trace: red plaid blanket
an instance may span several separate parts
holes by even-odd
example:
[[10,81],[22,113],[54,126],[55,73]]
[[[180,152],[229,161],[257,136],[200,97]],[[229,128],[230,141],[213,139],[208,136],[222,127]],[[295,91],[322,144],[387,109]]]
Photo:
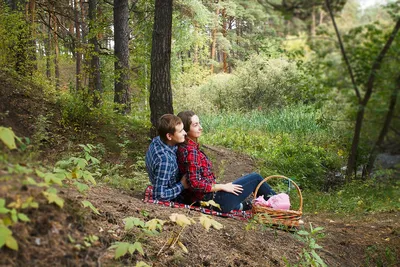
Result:
[[243,220],[247,220],[252,217],[252,213],[251,210],[245,211],[233,210],[228,213],[224,213],[202,207],[189,205],[181,203],[169,201],[165,201],[155,200],[152,198],[153,192],[153,186],[150,185],[146,188],[143,201],[147,203],[151,203],[160,205],[173,208],[183,208],[192,210],[204,213],[205,214],[224,217],[233,218]]

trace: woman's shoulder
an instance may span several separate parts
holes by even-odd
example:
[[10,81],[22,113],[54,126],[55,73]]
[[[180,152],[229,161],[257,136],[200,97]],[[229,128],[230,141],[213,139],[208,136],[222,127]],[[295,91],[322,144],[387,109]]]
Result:
[[187,150],[187,144],[183,143],[179,143],[181,144],[178,144],[178,152]]
[[182,144],[178,144],[178,153],[183,153],[183,152],[187,153],[191,151],[195,150],[195,147],[187,143],[180,143]]

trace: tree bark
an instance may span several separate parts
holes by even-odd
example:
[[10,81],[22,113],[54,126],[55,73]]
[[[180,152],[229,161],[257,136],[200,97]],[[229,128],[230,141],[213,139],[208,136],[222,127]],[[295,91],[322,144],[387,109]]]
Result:
[[378,151],[382,144],[386,135],[387,135],[391,121],[392,120],[395,109],[397,99],[400,89],[400,74],[397,78],[396,82],[396,86],[395,86],[392,94],[390,99],[389,108],[383,125],[378,138],[370,153],[368,162],[366,168],[366,175],[368,176],[370,175],[375,161],[378,153]]
[[151,73],[150,96],[151,121],[152,125],[149,136],[154,137],[156,134],[158,119],[164,114],[168,113],[173,114],[172,90],[171,85],[170,67],[171,55],[172,16],[172,12],[173,0],[155,0],[155,13],[153,29],[151,59]]
[[310,34],[312,38],[313,43],[314,42],[314,38],[316,35],[316,9],[314,5],[312,8],[312,18],[311,25]]
[[194,53],[193,62],[194,64],[198,64],[199,62],[199,46],[197,40],[199,33],[198,35],[199,27],[197,22],[194,22],[194,32],[196,40],[194,49]]
[[[226,9],[224,9],[222,10],[223,28],[223,36],[226,37],[227,33],[227,22],[226,13]],[[222,54],[223,68],[223,72],[226,73],[228,72],[227,55],[227,51],[224,50],[226,49],[223,49]]]
[[53,36],[54,42],[53,40],[54,46],[54,53],[55,51],[54,58],[54,65],[55,77],[56,89],[59,89],[60,85],[60,79],[59,60],[59,51],[58,32],[58,21],[56,15],[55,9],[55,5],[51,8],[53,8],[53,15],[51,16],[53,20]]
[[74,0],[74,9],[75,29],[75,50],[76,70],[76,91],[79,91],[81,87],[81,67],[82,55],[80,49],[81,51],[81,30],[79,16],[79,10],[80,6],[78,3],[79,0]]
[[363,98],[362,98],[359,90],[355,81],[353,73],[342,42],[338,28],[335,21],[331,6],[329,0],[325,0],[338,40],[341,51],[349,72],[352,82],[358,101],[358,109],[356,117],[356,124],[354,130],[353,138],[349,156],[347,163],[347,168],[346,173],[347,177],[347,181],[349,181],[353,173],[356,174],[356,167],[358,146],[359,144],[361,132],[365,109],[367,105],[373,90],[374,83],[376,75],[380,68],[383,59],[390,47],[400,27],[400,18],[397,22],[389,38],[372,65],[368,80],[365,85],[366,92]]
[[324,12],[322,8],[320,8],[319,24],[320,25],[324,24],[323,23],[324,17]]
[[212,75],[214,72],[214,61],[216,54],[216,37],[218,29],[218,24],[219,26],[218,19],[219,11],[219,7],[217,7],[216,12],[214,24],[214,27],[212,31],[212,37],[211,52],[210,56],[211,60],[211,64],[210,69]]
[[32,70],[37,70],[38,68],[37,64],[36,49],[36,28],[35,24],[36,4],[36,0],[29,0],[29,14],[30,30],[30,45],[28,53],[29,57],[29,61],[28,63],[31,75],[32,75]]
[[123,114],[129,113],[131,109],[129,83],[129,28],[128,24],[129,20],[129,9],[128,0],[114,0],[114,41],[115,45],[114,49],[114,53],[116,60],[114,66],[115,70],[114,93],[114,103],[121,104],[122,108],[117,109]]
[[97,18],[97,0],[89,0],[89,36],[91,36],[90,40],[91,48],[89,52],[91,58],[90,62],[89,75],[89,89],[93,97],[93,105],[97,107],[100,103],[100,98],[102,91],[101,83],[100,66],[100,60],[99,56],[100,50],[97,35],[98,34],[95,29],[95,25]]
[[[51,38],[52,40],[51,33],[51,24],[52,22],[50,9],[49,7],[48,16],[48,25],[47,34],[47,38],[45,41],[45,46],[46,64],[46,75],[49,80],[51,79],[51,65],[50,61],[51,53],[51,43],[52,45]],[[50,2],[49,5],[50,7]]]
[[380,70],[381,64],[392,43],[400,28],[400,18],[396,24],[393,30],[386,43],[375,60],[372,66],[369,76],[368,80],[365,86],[366,90],[364,97],[360,103],[357,114],[356,125],[354,132],[349,158],[347,164],[347,169],[346,173],[349,178],[353,174],[351,173],[356,173],[356,163],[358,146],[360,138],[361,131],[364,113],[366,107],[373,91],[374,82],[376,77],[377,72]]

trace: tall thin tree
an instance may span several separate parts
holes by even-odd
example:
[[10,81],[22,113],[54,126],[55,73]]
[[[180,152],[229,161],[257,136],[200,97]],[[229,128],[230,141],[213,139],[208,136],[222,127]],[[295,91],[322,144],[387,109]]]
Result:
[[79,91],[81,86],[81,66],[82,62],[81,43],[81,27],[80,23],[79,14],[80,7],[79,2],[81,0],[74,0],[74,10],[75,30],[75,50],[76,70],[76,90]]
[[337,26],[335,20],[332,9],[330,4],[330,0],[326,0],[326,5],[330,14],[331,18],[339,43],[343,57],[348,68],[349,72],[355,92],[357,97],[358,103],[358,107],[352,142],[348,160],[346,173],[349,180],[352,174],[356,172],[356,164],[357,159],[358,147],[360,140],[362,126],[364,118],[365,109],[369,101],[373,91],[375,81],[377,74],[381,67],[382,62],[394,40],[400,28],[400,19],[398,19],[390,35],[385,44],[382,48],[380,52],[375,59],[371,67],[368,78],[365,82],[364,86],[365,88],[365,93],[363,97],[362,97],[355,81],[351,66],[347,57],[343,44],[341,40],[339,31]]
[[156,136],[157,121],[160,116],[167,113],[173,113],[173,108],[171,82],[170,68],[171,58],[171,46],[172,24],[172,14],[173,0],[155,0],[155,12],[152,41],[151,62],[151,72],[150,99],[151,119],[152,127],[150,133],[151,137]]
[[99,59],[100,48],[97,37],[98,33],[97,33],[95,25],[97,18],[97,0],[89,0],[89,22],[90,50],[90,55],[91,61],[90,59],[89,78],[89,89],[93,96],[93,103],[96,107],[100,101],[100,96],[102,91],[100,71],[100,57]]
[[115,71],[114,92],[114,103],[121,104],[122,108],[118,110],[124,114],[130,113],[131,107],[130,101],[129,78],[129,28],[128,24],[129,20],[129,9],[128,0],[114,0],[114,50],[115,60],[114,67]]

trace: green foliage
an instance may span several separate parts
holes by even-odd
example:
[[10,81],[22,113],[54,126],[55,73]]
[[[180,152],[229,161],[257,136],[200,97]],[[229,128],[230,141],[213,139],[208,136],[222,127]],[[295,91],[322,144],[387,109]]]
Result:
[[137,251],[143,256],[144,255],[144,251],[142,247],[142,243],[139,241],[143,239],[143,234],[149,236],[157,235],[162,230],[162,226],[165,222],[163,220],[155,219],[145,222],[140,219],[136,217],[128,217],[123,220],[125,224],[125,231],[131,231],[135,228],[139,228],[141,230],[141,234],[137,236],[135,240],[137,240],[133,244],[129,242],[116,242],[108,249],[115,249],[115,260],[125,255],[129,252],[131,255]]
[[385,175],[384,180],[370,179],[366,181],[354,181],[344,186],[338,190],[327,193],[310,191],[307,190],[303,191],[304,198],[308,200],[304,202],[304,211],[309,212],[317,213],[324,212],[332,212],[338,214],[362,214],[366,212],[372,212],[370,213],[400,210],[400,182]]
[[97,208],[96,209],[90,201],[85,200],[81,202],[85,208],[88,207],[92,210],[95,214],[100,215],[100,214]]
[[3,127],[0,126],[0,140],[10,149],[16,149],[16,145],[15,141],[16,137],[12,129]]
[[73,244],[75,244],[74,247],[76,249],[80,251],[91,247],[94,245],[98,244],[99,237],[95,235],[91,235],[85,236],[81,242],[79,243],[70,235],[68,235],[69,242]]
[[57,195],[57,190],[54,188],[50,188],[45,191],[42,192],[42,193],[46,198],[48,200],[49,204],[54,203],[61,208],[63,208],[64,204],[64,200]]
[[310,232],[303,230],[297,231],[294,236],[299,240],[305,244],[305,247],[300,255],[299,266],[320,266],[324,267],[327,266],[317,253],[316,250],[323,248],[317,244],[317,241],[324,237],[323,228],[319,227],[313,228],[310,222]]
[[370,245],[366,250],[365,265],[368,266],[396,266],[398,263],[398,253],[396,253],[396,248],[389,248],[391,247],[381,248],[379,247],[374,245]]
[[[153,236],[157,236],[163,229],[163,225],[167,223],[175,225],[171,231],[171,235],[158,252],[157,257],[166,249],[173,249],[176,244],[186,253],[188,253],[186,246],[182,243],[180,239],[185,228],[196,223],[194,219],[182,214],[174,213],[169,216],[169,221],[166,221],[155,218],[146,222],[136,217],[128,217],[123,219],[127,236],[123,239],[130,237],[129,233],[131,233],[136,229],[140,230],[139,234],[134,235],[134,243],[128,242],[116,242],[108,249],[115,249],[115,260],[125,255],[129,252],[131,255],[137,251],[139,253],[143,256],[144,252],[141,241]],[[216,221],[210,216],[203,214],[199,215],[199,221],[207,231],[212,227],[218,230],[224,226]]]
[[[21,210],[28,209],[37,209],[39,206],[38,199],[41,194],[51,205],[53,203],[62,208],[64,207],[64,200],[58,194],[58,189],[53,185],[62,186],[69,186],[75,179],[74,185],[81,191],[88,188],[87,183],[96,183],[91,172],[86,169],[90,166],[98,165],[99,161],[90,154],[95,147],[89,144],[87,145],[80,145],[83,149],[84,158],[76,157],[70,157],[69,159],[58,161],[52,171],[46,171],[44,167],[32,168],[28,165],[27,167],[15,164],[8,163],[7,173],[24,175],[21,183],[25,185],[31,185],[35,186],[39,189],[39,193],[33,196],[30,196],[24,199],[19,195],[12,196],[10,203],[6,204],[6,200],[0,197],[0,248],[4,246],[14,250],[18,250],[18,243],[12,235],[12,231],[8,228],[17,223],[25,223],[30,222],[30,218]],[[76,248],[79,249],[90,247],[93,243],[97,241],[98,237],[94,236],[87,236],[83,242],[83,245],[77,244]],[[85,200],[81,202],[84,207],[89,207],[94,213],[99,214],[99,211],[89,201]],[[40,181],[38,182],[30,176],[35,173]],[[12,139],[17,138],[12,131],[8,129]]]
[[[211,77],[206,84],[194,88],[203,100],[211,100],[212,104],[208,106],[208,110],[239,110],[248,111],[257,109],[260,110],[270,110],[279,107],[284,107],[292,104],[304,102],[307,98],[309,100],[318,92],[318,87],[315,79],[309,74],[303,66],[284,58],[276,59],[271,59],[259,55],[251,57],[249,60],[240,63],[235,71],[231,74],[222,74]],[[186,106],[199,107],[199,97],[192,98],[186,98]],[[206,110],[205,108],[200,110]]]
[[143,191],[149,185],[149,180],[147,172],[145,167],[144,154],[135,158],[135,163],[128,166],[123,163],[118,163],[114,164],[110,163],[106,163],[101,166],[101,177],[96,178],[116,188],[128,190],[134,189],[139,191]]
[[50,134],[48,130],[51,123],[49,118],[48,117],[43,115],[39,115],[36,119],[35,126],[35,132],[32,137],[32,142],[38,147],[39,147],[45,142],[50,142]]
[[144,255],[144,252],[142,246],[140,242],[136,242],[133,244],[126,242],[117,242],[108,249],[115,249],[115,259],[117,259],[123,256],[127,253],[133,254],[136,250],[137,251],[142,255]]
[[0,43],[0,65],[5,66],[16,71],[21,74],[26,74],[26,72],[31,70],[31,65],[32,63],[28,56],[28,51],[33,52],[32,42],[30,34],[30,27],[25,18],[23,12],[15,11],[11,11],[6,4],[2,3],[0,6],[0,35],[7,38],[1,38]]
[[204,135],[200,141],[204,143],[225,146],[248,154],[256,158],[259,163],[262,174],[266,176],[274,174],[282,174],[296,179],[302,186],[317,188],[321,187],[324,181],[324,177],[328,172],[339,169],[342,165],[343,160],[340,147],[335,144],[342,134],[329,127],[319,110],[300,105],[281,110],[277,110],[269,113],[261,112],[243,113],[232,113],[205,115],[201,117],[201,122],[204,129]]
[[18,244],[14,237],[12,235],[12,231],[5,226],[1,224],[0,225],[0,247],[1,249],[4,245],[13,250],[18,250]]

